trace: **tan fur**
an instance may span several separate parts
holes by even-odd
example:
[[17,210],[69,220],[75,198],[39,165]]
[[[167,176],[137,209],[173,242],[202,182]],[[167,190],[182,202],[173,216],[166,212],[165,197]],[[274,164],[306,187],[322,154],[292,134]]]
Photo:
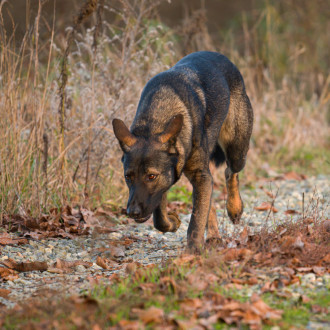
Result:
[[235,223],[239,221],[243,210],[243,204],[240,196],[239,189],[238,173],[232,173],[227,167],[226,172],[226,183],[228,195],[227,199],[227,203],[226,205],[228,214],[231,220]]
[[215,239],[216,238],[220,238],[220,236],[217,219],[216,210],[214,206],[212,205],[210,210],[208,219],[207,228],[207,240]]
[[228,113],[224,122],[222,125],[220,132],[218,141],[221,147],[224,152],[226,151],[226,146],[228,146],[233,140],[235,136],[235,118],[237,118],[237,110],[239,107],[239,102],[236,97],[236,95],[230,97],[230,103]]

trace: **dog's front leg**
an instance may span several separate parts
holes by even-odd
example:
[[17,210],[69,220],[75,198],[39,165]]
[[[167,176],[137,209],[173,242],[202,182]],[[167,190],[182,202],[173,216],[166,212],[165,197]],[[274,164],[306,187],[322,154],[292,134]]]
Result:
[[153,217],[154,227],[158,230],[164,233],[167,232],[175,232],[180,226],[181,222],[177,214],[173,212],[171,212],[167,213],[166,209],[167,203],[166,193],[162,195],[162,199],[160,204],[155,210],[153,213]]
[[205,169],[200,171],[189,172],[185,173],[188,178],[193,186],[193,209],[187,235],[188,245],[188,250],[191,252],[197,252],[203,247],[204,241],[204,235],[209,214],[211,201],[213,182],[212,176],[209,169]]

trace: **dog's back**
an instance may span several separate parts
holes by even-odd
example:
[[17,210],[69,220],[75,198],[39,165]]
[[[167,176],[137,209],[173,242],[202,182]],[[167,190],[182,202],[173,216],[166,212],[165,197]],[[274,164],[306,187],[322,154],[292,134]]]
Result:
[[[186,56],[170,69],[155,76],[147,83],[142,93],[135,118],[130,130],[134,135],[147,137],[161,132],[166,124],[174,116],[180,114],[184,116],[184,126],[179,137],[188,155],[193,143],[199,144],[206,133],[210,157],[219,166],[225,159],[225,143],[230,144],[231,140],[237,138],[237,134],[233,130],[233,124],[227,126],[226,132],[223,136],[224,142],[220,142],[220,130],[230,110],[231,114],[228,119],[241,118],[241,124],[246,127],[247,135],[252,129],[252,108],[239,106],[242,97],[249,102],[246,95],[244,83],[240,73],[234,64],[230,62],[228,58],[221,54],[214,52],[201,51]],[[230,138],[228,132],[229,128],[232,132]],[[248,112],[241,116],[240,112]]]

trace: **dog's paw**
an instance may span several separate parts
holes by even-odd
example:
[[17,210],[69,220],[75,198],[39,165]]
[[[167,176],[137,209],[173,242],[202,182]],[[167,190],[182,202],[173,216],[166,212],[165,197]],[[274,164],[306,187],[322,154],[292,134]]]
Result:
[[219,236],[213,236],[206,239],[206,241],[205,246],[207,249],[219,247],[223,246],[223,241],[221,237]]
[[181,221],[178,215],[174,212],[169,212],[168,214],[168,218],[171,223],[171,229],[168,231],[172,232],[176,232],[180,226],[181,225]]
[[200,240],[198,240],[188,239],[187,246],[184,252],[188,254],[201,255],[205,248],[204,243],[204,239]]
[[227,212],[230,219],[233,223],[233,224],[237,224],[239,223],[243,212],[243,207],[244,209],[243,203],[240,197],[240,196],[237,197],[232,199],[228,199],[227,204]]
[[189,245],[185,248],[184,253],[186,254],[197,255],[201,255],[203,250],[204,250],[204,247],[200,246],[193,245]]
[[227,209],[228,213],[227,211],[229,217],[233,224],[238,224],[240,222],[241,216],[243,212],[243,210],[242,210],[239,212],[229,212]]

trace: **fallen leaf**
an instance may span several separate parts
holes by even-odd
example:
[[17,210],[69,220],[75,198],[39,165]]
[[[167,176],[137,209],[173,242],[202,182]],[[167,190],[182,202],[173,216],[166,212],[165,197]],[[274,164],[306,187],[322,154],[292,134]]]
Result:
[[37,261],[31,262],[17,262],[10,258],[8,259],[0,262],[0,264],[2,264],[8,268],[21,272],[36,271],[46,271],[48,267],[47,262],[41,262]]
[[79,313],[92,313],[96,310],[98,309],[99,305],[97,300],[91,297],[87,296],[74,296],[69,299],[75,304],[75,308],[77,309]]
[[189,284],[194,286],[195,289],[199,291],[203,291],[208,287],[209,283],[209,282],[204,279],[204,274],[202,274],[198,272],[194,273],[193,273],[186,275],[186,279]]
[[283,314],[283,311],[279,310],[275,310],[270,307],[261,299],[252,295],[251,300],[252,304],[251,307],[252,311],[259,315],[260,316],[264,319],[271,319],[276,320],[281,319],[281,315]]
[[99,221],[96,217],[94,213],[94,212],[91,211],[84,208],[80,208],[80,212],[82,216],[82,217],[86,224],[90,225],[95,226],[95,225],[100,226],[100,222]]
[[57,259],[55,263],[51,266],[54,268],[59,269],[63,269],[65,270],[77,267],[79,265],[81,265],[85,267],[85,268],[89,268],[94,264],[91,262],[83,261],[81,260],[69,261],[61,259]]
[[230,261],[243,259],[248,257],[252,255],[254,253],[250,250],[245,248],[240,248],[242,249],[229,249],[225,252],[224,256],[224,260],[226,261]]
[[271,203],[267,202],[263,202],[260,206],[256,207],[253,208],[256,210],[261,211],[265,211],[270,210],[274,213],[277,213],[278,211]]
[[7,233],[2,233],[0,236],[0,245],[16,245],[16,244],[20,245],[24,244],[28,244],[28,240],[25,238],[13,238]]
[[187,298],[180,301],[179,302],[180,306],[180,310],[184,311],[182,312],[187,312],[194,311],[197,309],[202,307],[203,306],[203,302],[201,299],[197,298]]
[[197,325],[197,320],[185,320],[175,319],[174,321],[176,324],[177,325],[177,329],[184,330],[188,330],[192,329],[197,330],[202,330],[205,328]]
[[113,256],[114,258],[118,258],[125,257],[125,253],[124,248],[120,247],[112,246],[110,248],[109,246],[109,251],[112,257]]
[[113,269],[113,268],[118,266],[119,265],[115,262],[109,259],[98,256],[96,262],[96,264],[104,269]]
[[138,330],[143,329],[142,325],[139,321],[125,320],[120,320],[118,323],[120,329],[123,330]]
[[289,180],[295,180],[299,181],[306,180],[307,178],[307,176],[303,174],[299,174],[293,171],[289,172],[288,172],[284,174],[284,179]]
[[196,256],[194,255],[183,255],[173,261],[174,264],[180,266],[178,265],[182,265],[190,262],[196,260]]
[[316,266],[312,267],[313,272],[318,275],[321,276],[323,276],[324,275],[326,270],[325,267],[321,267]]
[[322,313],[326,314],[328,311],[327,307],[323,307],[318,305],[312,305],[311,308],[312,312],[317,314],[321,314]]
[[12,281],[18,278],[19,278],[18,273],[12,269],[1,267],[0,268],[0,277],[5,280],[10,280]]
[[283,250],[294,249],[300,249],[302,250],[305,244],[304,243],[302,240],[301,235],[299,235],[296,237],[295,237],[287,235],[281,238],[279,242]]
[[286,215],[299,214],[299,212],[295,210],[291,209],[288,209],[284,212]]
[[136,271],[138,267],[140,267],[141,264],[137,262],[131,262],[127,264],[126,265],[125,270],[127,274],[134,274]]
[[241,303],[240,302],[232,301],[230,302],[229,302],[223,305],[222,308],[223,310],[227,310],[232,311],[240,309],[241,305]]
[[175,293],[178,291],[176,282],[175,282],[174,278],[169,276],[166,276],[161,278],[160,277],[159,282],[160,286],[168,292],[169,288],[170,289]]
[[163,322],[164,318],[165,315],[163,310],[159,308],[152,306],[145,310],[137,309],[133,309],[132,312],[138,316],[141,321],[145,324],[155,323],[159,323]]
[[246,225],[240,235],[239,239],[240,245],[244,246],[245,245],[247,244],[249,237],[249,232],[247,227]]
[[323,257],[322,262],[327,263],[325,264],[330,264],[330,253],[327,254],[327,255]]
[[157,284],[155,283],[141,283],[138,288],[142,290],[146,295],[150,296],[150,294],[154,293],[157,289]]
[[308,297],[304,295],[301,295],[300,298],[301,302],[305,304],[309,302],[310,302],[311,299]]
[[0,288],[0,297],[4,298],[8,298],[8,296],[11,292],[10,290],[6,289]]

